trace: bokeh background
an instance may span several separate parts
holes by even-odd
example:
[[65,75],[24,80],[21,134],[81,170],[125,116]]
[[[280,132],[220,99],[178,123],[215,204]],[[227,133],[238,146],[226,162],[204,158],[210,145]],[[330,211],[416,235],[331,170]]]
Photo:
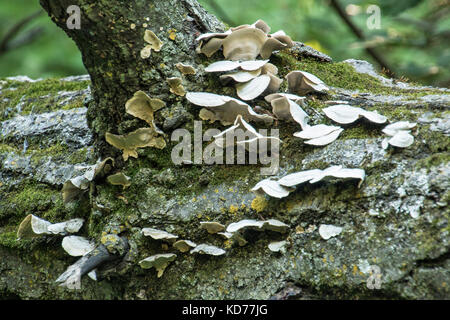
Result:
[[[282,29],[295,40],[303,42],[331,56],[336,61],[352,58],[368,60],[380,70],[387,67],[395,73],[396,77],[409,80],[423,84],[446,87],[450,87],[450,0],[371,0],[365,1],[337,0],[199,0],[200,3],[230,26],[250,23],[263,18],[272,28],[272,32]],[[19,75],[26,75],[35,78],[59,77],[86,73],[79,52],[73,42],[53,24],[39,5],[38,0],[0,0],[0,77]],[[381,28],[370,30],[366,24],[371,15],[366,12],[369,5],[378,5],[381,10]]]

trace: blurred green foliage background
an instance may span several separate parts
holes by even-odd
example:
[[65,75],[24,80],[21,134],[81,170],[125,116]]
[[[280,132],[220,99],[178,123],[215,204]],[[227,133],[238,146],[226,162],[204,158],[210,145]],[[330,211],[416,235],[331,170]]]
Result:
[[[272,28],[272,32],[282,29],[295,40],[304,42],[329,55],[336,61],[352,58],[368,60],[380,68],[379,64],[367,52],[367,48],[371,48],[382,58],[397,77],[407,78],[420,83],[446,87],[450,87],[450,0],[307,0],[198,0],[206,9],[216,15],[230,26],[251,23],[259,19],[265,20]],[[72,41],[54,25],[40,7],[37,0],[17,0],[11,1],[1,0],[0,5],[0,77],[19,75],[27,75],[34,78],[67,76],[86,73],[81,60],[81,55]],[[381,8],[381,28],[370,30],[367,25],[367,21],[373,14],[367,13],[367,7],[374,4]],[[41,14],[34,18],[9,40],[7,36],[21,20],[40,10]],[[339,6],[351,22],[363,35],[364,39],[358,39],[344,19],[338,13]]]

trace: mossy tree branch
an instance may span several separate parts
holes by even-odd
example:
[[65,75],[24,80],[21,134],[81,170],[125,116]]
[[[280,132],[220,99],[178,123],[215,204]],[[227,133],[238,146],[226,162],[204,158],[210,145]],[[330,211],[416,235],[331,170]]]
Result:
[[[83,62],[91,77],[93,101],[89,106],[88,117],[89,124],[94,133],[100,153],[105,150],[104,134],[108,131],[121,133],[119,124],[126,119],[124,104],[137,90],[144,90],[152,94],[161,96],[170,92],[165,79],[174,75],[174,65],[178,62],[192,62],[195,48],[195,39],[200,33],[223,30],[223,25],[215,17],[210,15],[194,0],[129,0],[125,1],[115,0],[40,0],[41,4],[55,23],[73,39],[82,53]],[[145,45],[143,38],[146,29],[152,30],[164,43],[161,52],[152,52],[151,57],[145,60],[140,57],[140,51]],[[81,29],[69,29],[66,24],[68,17],[67,8],[72,5],[77,5],[81,12]]]

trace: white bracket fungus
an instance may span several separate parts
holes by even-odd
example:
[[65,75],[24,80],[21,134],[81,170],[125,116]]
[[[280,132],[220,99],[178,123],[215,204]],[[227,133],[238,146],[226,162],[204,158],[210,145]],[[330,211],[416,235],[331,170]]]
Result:
[[213,234],[224,231],[225,230],[225,226],[217,222],[200,222],[200,228],[203,229],[208,230],[206,231],[210,234]]
[[62,242],[62,246],[63,248],[69,255],[77,257],[78,256],[83,256],[95,249],[95,243],[83,237],[77,236],[67,236],[63,238]]
[[392,138],[387,138],[383,140],[382,145],[383,149],[387,149],[389,144],[396,147],[405,148],[411,146],[414,142],[414,137],[410,134],[410,130],[416,126],[416,123],[411,123],[407,121],[400,121],[388,125],[381,131]]
[[285,253],[286,251],[286,249],[287,241],[283,240],[285,241],[281,241],[273,242],[269,243],[268,247],[270,251],[275,252]]
[[216,256],[220,256],[225,254],[227,252],[226,251],[222,249],[215,246],[210,245],[206,244],[202,244],[198,245],[193,249],[189,252],[192,254],[196,253],[201,254]]
[[355,169],[343,168],[341,166],[332,166],[324,170],[316,169],[298,172],[287,175],[281,178],[277,181],[269,179],[262,180],[251,189],[253,191],[260,195],[264,193],[272,197],[281,198],[288,196],[291,191],[298,185],[308,182],[312,184],[320,181],[325,178],[330,177],[345,179],[360,179],[358,186],[359,188],[365,178],[365,170],[356,168]]
[[294,133],[294,136],[304,139],[308,139],[304,143],[309,145],[322,146],[327,145],[336,140],[343,131],[341,127],[325,125],[323,124],[318,124],[320,125],[310,126],[307,127],[302,131]]
[[315,76],[307,72],[303,71],[293,71],[286,75],[286,78],[288,82],[288,86],[289,92],[300,95],[304,95],[310,92],[325,92],[330,89],[324,84],[324,82]]
[[59,223],[54,224],[29,213],[23,220],[19,226],[17,233],[18,240],[23,239],[29,239],[45,235],[57,234],[58,235],[65,235],[78,232],[81,228],[84,222],[84,219],[78,218]]
[[343,124],[349,124],[354,122],[360,118],[363,117],[370,121],[379,124],[384,124],[388,119],[384,116],[379,114],[375,111],[368,111],[361,109],[363,108],[348,106],[350,105],[335,105],[323,109],[323,111],[327,117],[338,123]]
[[123,158],[126,162],[130,156],[136,158],[138,157],[137,150],[138,148],[151,147],[155,147],[159,149],[165,148],[166,144],[165,140],[161,137],[156,137],[159,133],[156,129],[152,128],[140,128],[126,135],[115,135],[108,132],[105,134],[105,138],[108,143],[117,148],[123,151]]
[[307,122],[308,116],[306,112],[296,103],[290,99],[286,96],[280,96],[282,97],[272,99],[270,103],[272,107],[272,112],[278,119],[283,120],[290,121],[294,121],[300,124],[303,130],[308,126]]
[[238,222],[232,223],[227,227],[226,232],[232,234],[238,232],[242,232],[243,230],[248,228],[260,231],[268,230],[281,233],[286,233],[290,227],[288,225],[276,219],[262,220],[245,219]]
[[335,226],[333,225],[321,224],[319,227],[319,233],[321,237],[325,240],[327,240],[338,235],[343,231],[342,227]]
[[139,265],[144,269],[149,269],[153,267],[157,270],[157,277],[160,278],[163,274],[165,270],[171,262],[175,260],[177,256],[176,254],[171,253],[169,254],[159,254],[148,257],[147,258],[140,261],[139,260]]
[[[213,121],[217,119],[220,120],[223,125],[229,125],[233,123],[238,115],[240,115],[247,121],[258,121],[270,124],[273,122],[273,118],[268,115],[262,115],[258,114],[246,103],[234,98],[205,92],[188,92],[186,95],[187,100],[193,104],[204,107],[214,114],[213,119],[207,119]],[[204,111],[202,116],[208,116]]]
[[173,247],[183,253],[188,252],[191,248],[195,248],[197,245],[197,244],[189,240],[178,240],[180,241],[176,241],[173,245]]
[[154,239],[155,240],[162,240],[173,241],[177,239],[179,237],[176,235],[174,235],[165,231],[160,230],[152,228],[143,228],[141,231],[141,232],[144,236],[148,236]]

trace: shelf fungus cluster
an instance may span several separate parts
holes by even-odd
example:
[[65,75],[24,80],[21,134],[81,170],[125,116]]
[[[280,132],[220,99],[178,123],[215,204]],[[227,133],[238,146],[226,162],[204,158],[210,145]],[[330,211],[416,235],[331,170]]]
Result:
[[200,42],[197,51],[204,54],[208,57],[210,57],[222,48],[225,59],[234,61],[245,60],[255,60],[259,55],[263,59],[268,59],[272,53],[274,51],[292,47],[293,43],[290,37],[281,30],[270,35],[270,28],[263,20],[259,20],[251,25],[243,25],[232,28],[222,33],[208,33],[200,35],[196,40]]
[[153,31],[149,30],[145,30],[144,37],[144,41],[148,44],[141,50],[140,55],[142,59],[146,59],[150,57],[152,50],[156,52],[160,51],[163,45],[163,43],[156,35]]
[[387,149],[389,145],[401,148],[405,148],[411,146],[414,142],[414,136],[410,133],[412,129],[416,126],[416,123],[411,123],[407,121],[400,121],[388,125],[381,131],[390,138],[385,138],[382,142],[383,149]]
[[296,186],[308,182],[312,184],[316,183],[326,178],[353,179],[361,180],[357,186],[361,185],[365,177],[365,170],[356,168],[354,169],[344,168],[341,166],[332,166],[324,170],[315,169],[298,172],[286,175],[278,180],[274,180],[269,178],[261,181],[255,185],[252,189],[257,195],[262,195],[266,194],[275,198],[283,198],[288,196],[290,192],[294,191]]
[[132,132],[125,135],[117,135],[107,132],[105,136],[106,141],[113,146],[123,151],[123,158],[126,162],[130,156],[136,158],[138,157],[137,150],[138,148],[151,147],[162,149],[166,147],[166,143],[163,137],[164,133],[158,128],[156,126],[154,122],[154,112],[166,106],[165,102],[156,98],[151,98],[142,91],[137,91],[132,98],[127,101],[125,107],[127,113],[148,123],[149,127],[140,128]]

